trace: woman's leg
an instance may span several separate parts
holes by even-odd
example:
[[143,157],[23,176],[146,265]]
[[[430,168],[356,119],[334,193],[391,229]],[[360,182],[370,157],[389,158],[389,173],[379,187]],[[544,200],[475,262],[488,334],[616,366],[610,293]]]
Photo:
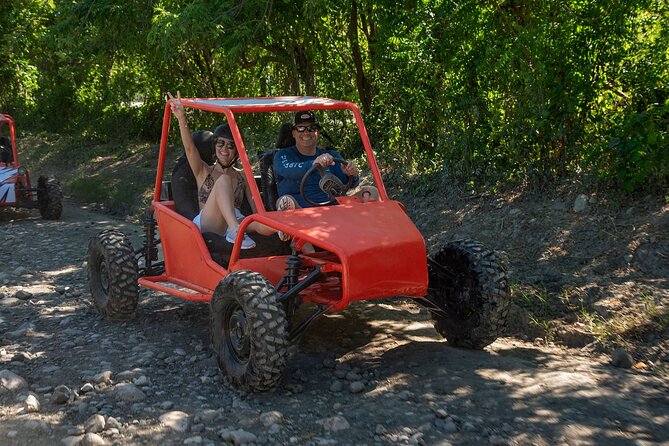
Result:
[[228,176],[222,174],[216,181],[201,213],[201,224],[202,232],[213,232],[224,235],[229,226],[232,231],[239,225],[234,210],[234,205],[232,181]]

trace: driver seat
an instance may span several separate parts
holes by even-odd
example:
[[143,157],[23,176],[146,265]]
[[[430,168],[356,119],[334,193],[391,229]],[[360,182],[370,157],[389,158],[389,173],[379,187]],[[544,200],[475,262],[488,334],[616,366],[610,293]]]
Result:
[[295,141],[292,135],[292,126],[289,122],[281,125],[274,148],[260,153],[259,155],[261,179],[261,192],[264,205],[267,211],[276,211],[276,204],[279,197],[277,189],[276,178],[274,170],[274,156],[280,149],[295,146]]

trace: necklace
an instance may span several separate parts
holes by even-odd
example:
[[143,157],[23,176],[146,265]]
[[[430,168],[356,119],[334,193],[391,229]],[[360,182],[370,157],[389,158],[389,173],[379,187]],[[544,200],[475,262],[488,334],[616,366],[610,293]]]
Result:
[[216,159],[214,168],[215,167],[216,169],[216,166],[220,166],[223,171],[224,171],[233,166],[235,163],[237,159],[237,157],[235,157],[231,162],[226,165],[224,165],[217,159]]

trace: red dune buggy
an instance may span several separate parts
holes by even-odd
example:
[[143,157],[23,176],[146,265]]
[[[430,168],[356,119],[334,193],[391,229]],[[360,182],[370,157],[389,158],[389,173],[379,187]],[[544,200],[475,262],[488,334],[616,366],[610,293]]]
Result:
[[36,188],[32,187],[29,174],[26,168],[20,164],[18,156],[14,120],[10,115],[0,113],[0,207],[31,208],[38,208],[42,217],[51,220],[56,220],[60,218],[62,211],[62,194],[60,184],[56,178],[40,176]]
[[[138,286],[192,301],[209,302],[212,345],[227,384],[240,392],[262,392],[275,388],[286,365],[289,345],[324,313],[346,309],[351,302],[406,295],[430,310],[438,332],[453,346],[480,349],[493,342],[502,332],[510,305],[507,275],[501,256],[472,240],[450,242],[427,257],[424,239],[399,202],[388,199],[359,109],[354,103],[315,97],[277,97],[236,99],[181,99],[185,107],[224,115],[231,128],[243,169],[259,211],[244,218],[234,245],[213,234],[202,234],[191,220],[197,209],[182,203],[195,193],[191,172],[184,161],[177,164],[170,181],[163,181],[171,115],[169,102],[165,109],[154,197],[145,224],[144,246],[134,250],[128,238],[118,230],[106,230],[90,240],[88,254],[88,279],[94,305],[104,317],[125,319],[132,316],[138,303]],[[276,195],[271,159],[274,153],[270,150],[255,166],[261,170],[256,178],[236,120],[239,113],[292,112],[303,110],[348,110],[354,117],[380,199],[364,202],[339,190],[338,204],[283,211],[273,211]],[[241,251],[242,231],[254,220],[290,235],[293,243],[281,242],[276,235],[263,237],[253,233],[258,247]],[[204,160],[210,155],[206,132],[193,135]],[[313,310],[298,320],[296,310],[299,305],[312,305]],[[306,242],[317,248],[314,254],[300,252]],[[190,180],[192,190],[182,190]]]

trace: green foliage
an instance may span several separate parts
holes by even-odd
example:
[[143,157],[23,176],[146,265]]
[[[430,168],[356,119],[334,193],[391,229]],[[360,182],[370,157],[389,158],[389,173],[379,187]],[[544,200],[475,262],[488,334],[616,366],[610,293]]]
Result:
[[[667,187],[669,176],[669,26],[669,4],[657,0],[540,2],[536,0],[465,1],[427,0],[406,2],[342,0],[308,0],[302,3],[260,0],[21,0],[0,3],[0,108],[22,116],[22,121],[38,128],[75,134],[97,141],[141,136],[155,141],[160,134],[165,92],[180,90],[184,96],[199,97],[259,96],[312,94],[352,100],[361,106],[375,148],[383,164],[401,168],[419,193],[429,191],[445,178],[474,186],[508,183],[544,187],[563,177],[584,174],[629,191]],[[262,117],[244,123],[254,145],[266,147],[280,119]],[[361,153],[359,140],[346,129],[351,118],[327,118],[342,135],[338,140],[354,158]]]

